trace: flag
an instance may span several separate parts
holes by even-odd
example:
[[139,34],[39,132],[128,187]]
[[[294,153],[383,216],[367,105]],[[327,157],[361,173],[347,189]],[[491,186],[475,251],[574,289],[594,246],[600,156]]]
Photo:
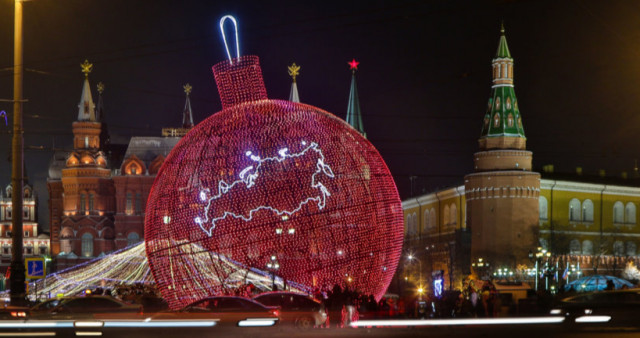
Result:
[[569,272],[569,264],[567,264],[562,276],[563,279],[566,280],[568,276]]

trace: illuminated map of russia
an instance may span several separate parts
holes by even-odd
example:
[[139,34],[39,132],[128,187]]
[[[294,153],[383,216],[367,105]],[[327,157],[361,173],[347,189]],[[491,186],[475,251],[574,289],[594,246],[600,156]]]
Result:
[[278,151],[278,156],[262,158],[247,151],[246,155],[255,163],[241,170],[239,174],[239,179],[229,183],[220,180],[216,190],[204,189],[199,192],[199,200],[205,204],[204,217],[197,217],[193,220],[206,233],[210,236],[216,227],[216,223],[229,218],[239,219],[246,222],[251,221],[258,212],[263,211],[269,212],[279,216],[290,216],[301,210],[306,205],[313,202],[320,210],[325,207],[327,197],[332,196],[321,180],[328,178],[332,180],[335,176],[330,166],[325,163],[325,156],[317,143],[313,142],[308,145],[303,140],[302,145],[305,149],[296,153],[289,153],[288,147]]

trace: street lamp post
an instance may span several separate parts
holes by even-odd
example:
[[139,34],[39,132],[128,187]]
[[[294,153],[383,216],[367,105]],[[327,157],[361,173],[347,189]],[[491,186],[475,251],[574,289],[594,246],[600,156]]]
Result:
[[422,263],[420,259],[416,257],[412,254],[408,254],[407,258],[410,262],[414,260],[416,260],[419,264],[419,274],[418,287],[418,291],[420,299],[422,299],[422,295],[424,292],[422,274]]
[[13,99],[14,109],[12,143],[12,252],[10,282],[10,299],[12,305],[22,305],[25,301],[25,274],[23,254],[23,202],[22,198],[23,180],[23,123],[22,114],[23,92],[23,24],[22,20],[23,14],[22,0],[15,0],[14,50],[14,95]]
[[269,260],[267,264],[267,269],[271,272],[272,278],[272,291],[276,291],[275,276],[276,272],[279,268],[280,266],[275,255],[272,255]]

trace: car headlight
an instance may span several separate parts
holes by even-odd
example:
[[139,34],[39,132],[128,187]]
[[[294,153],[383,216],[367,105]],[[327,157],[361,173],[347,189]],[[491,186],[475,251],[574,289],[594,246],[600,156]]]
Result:
[[562,310],[560,309],[552,309],[550,312],[551,315],[560,315],[562,312]]

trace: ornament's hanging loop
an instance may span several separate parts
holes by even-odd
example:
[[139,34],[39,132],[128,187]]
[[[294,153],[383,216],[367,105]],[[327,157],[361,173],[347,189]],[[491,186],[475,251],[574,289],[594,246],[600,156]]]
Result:
[[220,20],[220,24],[219,22],[221,32],[227,55],[231,64],[233,63],[233,59],[230,53],[229,47],[227,41],[224,28],[224,23],[227,19],[231,20],[234,26],[235,33],[236,47],[236,57],[239,58],[240,56],[239,48],[238,29],[237,21],[236,20],[233,16],[229,15],[224,15]]

